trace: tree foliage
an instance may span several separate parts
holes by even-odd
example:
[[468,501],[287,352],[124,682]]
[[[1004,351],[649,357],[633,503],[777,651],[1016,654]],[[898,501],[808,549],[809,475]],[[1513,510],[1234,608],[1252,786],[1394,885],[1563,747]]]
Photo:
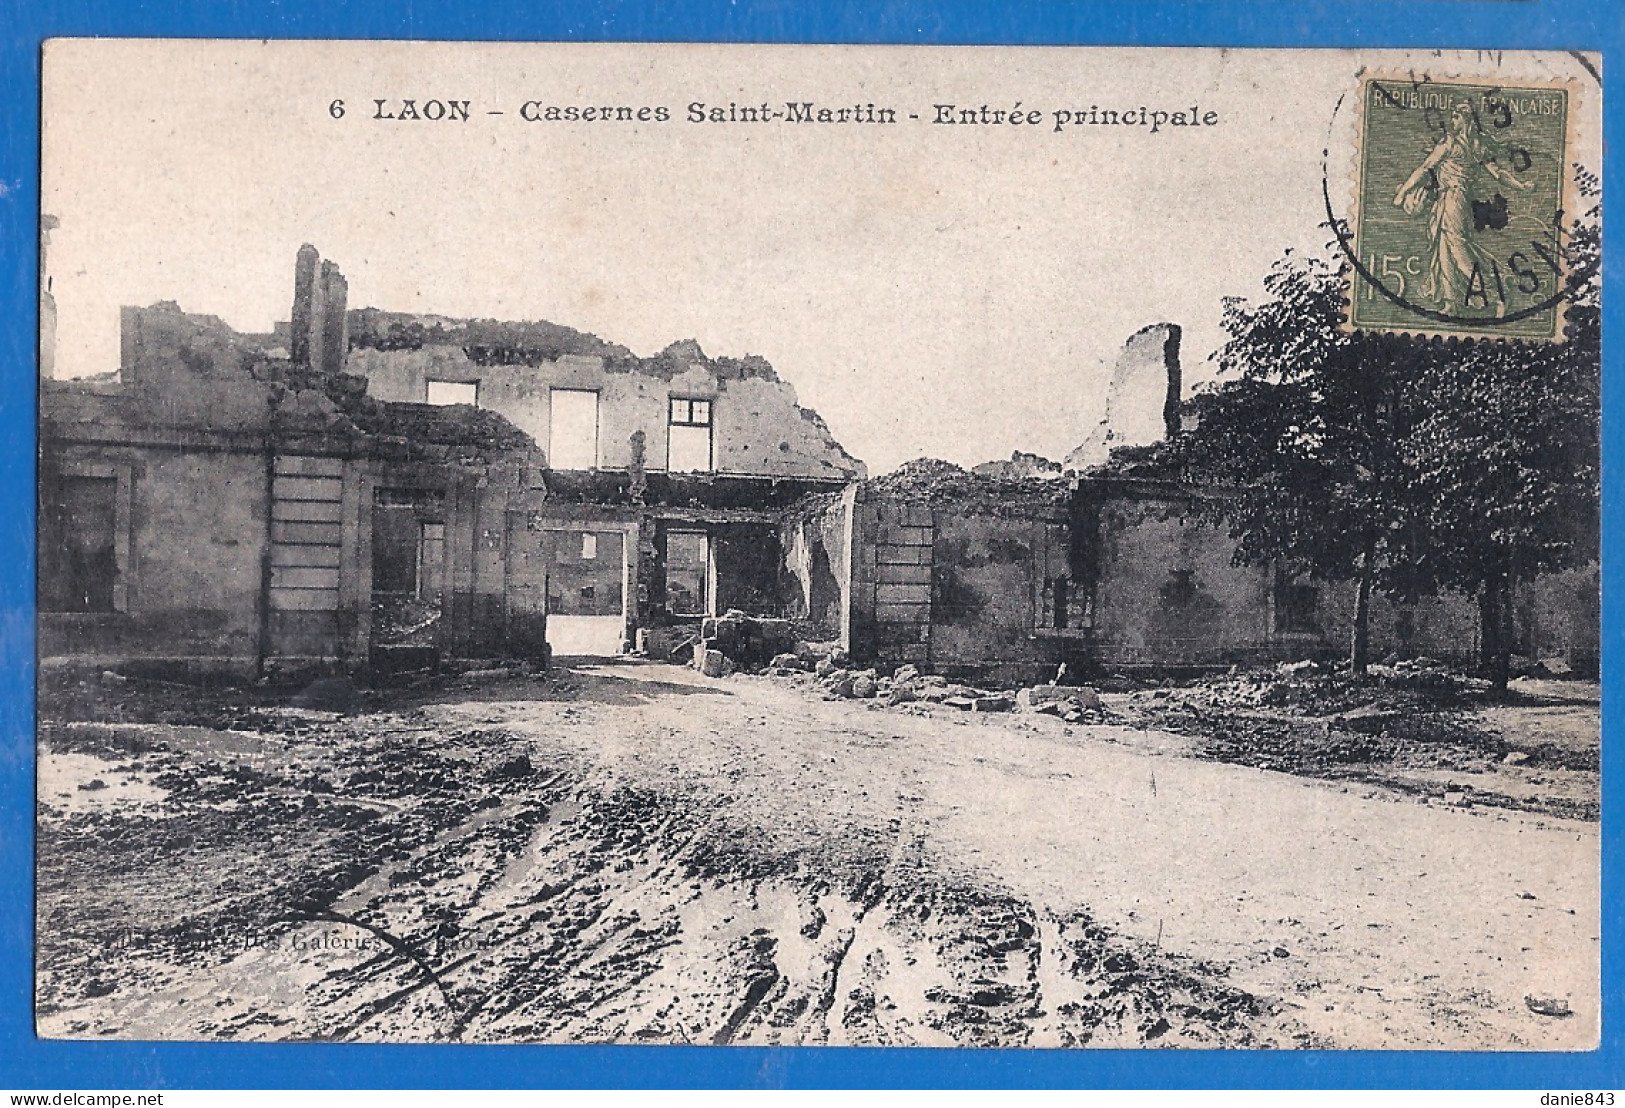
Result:
[[1235,494],[1224,507],[1243,563],[1277,562],[1290,572],[1331,580],[1350,580],[1362,571],[1366,550],[1384,553],[1407,486],[1401,456],[1394,446],[1410,420],[1395,364],[1396,344],[1387,336],[1349,334],[1341,330],[1342,283],[1323,261],[1288,255],[1264,279],[1269,298],[1257,306],[1233,299],[1225,304],[1224,325],[1230,337],[1219,353],[1220,374],[1231,378],[1193,399],[1198,425],[1176,446],[1187,470],[1230,487]]
[[1403,443],[1405,465],[1414,484],[1406,564],[1418,590],[1456,589],[1479,598],[1485,660],[1498,687],[1505,688],[1515,639],[1512,615],[1515,591],[1542,574],[1587,564],[1598,557],[1600,542],[1600,411],[1601,407],[1600,214],[1595,207],[1575,223],[1567,250],[1571,272],[1586,275],[1575,287],[1567,307],[1565,342],[1552,344],[1476,343],[1440,353],[1413,385],[1422,415]]
[[[1191,399],[1196,425],[1164,448],[1158,465],[1228,490],[1210,509],[1229,526],[1240,564],[1276,564],[1287,572],[1329,581],[1359,581],[1353,661],[1361,669],[1371,591],[1406,601],[1452,588],[1479,597],[1486,613],[1485,645],[1495,648],[1497,679],[1504,683],[1510,636],[1511,590],[1539,574],[1589,562],[1598,554],[1600,371],[1600,316],[1596,276],[1578,282],[1567,308],[1566,342],[1545,344],[1445,340],[1342,330],[1345,283],[1326,261],[1287,254],[1268,273],[1262,302],[1226,301],[1223,322],[1229,338],[1218,353],[1221,381]],[[1600,248],[1599,215],[1595,208],[1573,224],[1568,250],[1571,272],[1591,273]]]
[[[1582,565],[1598,557],[1600,489],[1600,311],[1595,269],[1568,306],[1566,342],[1555,344],[1474,343],[1435,357],[1414,385],[1423,413],[1404,443],[1405,464],[1416,486],[1412,563],[1426,585],[1475,592],[1507,575],[1515,584],[1550,571]],[[1570,266],[1583,272],[1601,249],[1595,211],[1575,228],[1570,251]]]

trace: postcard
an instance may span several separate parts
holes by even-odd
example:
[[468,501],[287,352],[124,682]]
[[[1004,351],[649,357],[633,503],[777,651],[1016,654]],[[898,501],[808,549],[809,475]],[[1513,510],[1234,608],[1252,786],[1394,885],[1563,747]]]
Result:
[[62,1039],[1587,1051],[1600,1043],[1600,58],[1590,54],[1294,49],[671,45],[60,39],[45,44],[41,204],[36,1029]]

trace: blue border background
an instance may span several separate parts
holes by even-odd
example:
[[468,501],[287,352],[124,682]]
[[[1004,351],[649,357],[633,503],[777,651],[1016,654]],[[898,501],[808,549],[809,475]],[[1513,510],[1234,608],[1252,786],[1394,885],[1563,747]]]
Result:
[[1047,44],[1582,49],[1605,52],[1605,197],[1621,196],[1625,125],[1618,50],[1625,45],[1625,13],[1614,0],[1211,0],[1011,0],[894,0],[819,4],[814,0],[660,0],[517,4],[509,0],[351,0],[269,0],[261,5],[193,0],[0,0],[0,430],[0,553],[0,641],[0,1088],[39,1089],[238,1087],[1011,1087],[1440,1087],[1575,1090],[1625,1087],[1625,992],[1620,971],[1625,915],[1620,896],[1620,751],[1614,748],[1622,675],[1619,545],[1625,530],[1616,472],[1625,444],[1620,421],[1621,254],[1616,236],[1604,239],[1604,572],[1603,917],[1604,1016],[1602,1049],[1576,1055],[1354,1052],[1099,1052],[796,1048],[538,1047],[75,1043],[37,1041],[32,1026],[33,609],[36,380],[39,46],[50,36],[151,36],[520,40]]

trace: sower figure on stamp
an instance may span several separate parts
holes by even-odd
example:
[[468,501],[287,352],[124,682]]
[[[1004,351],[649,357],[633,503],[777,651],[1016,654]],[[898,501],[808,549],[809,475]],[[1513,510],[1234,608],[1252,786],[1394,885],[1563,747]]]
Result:
[[[1495,269],[1493,260],[1474,238],[1478,225],[1474,211],[1475,186],[1485,174],[1515,190],[1526,192],[1534,188],[1498,163],[1505,149],[1482,131],[1471,103],[1464,100],[1453,106],[1443,139],[1395,193],[1393,204],[1413,216],[1429,204],[1428,225],[1432,246],[1432,256],[1422,294],[1442,310],[1469,307],[1469,297],[1478,301],[1477,307],[1488,307],[1493,300],[1498,318],[1506,313],[1505,295],[1498,281],[1488,278]],[[1504,206],[1499,223],[1504,227]]]

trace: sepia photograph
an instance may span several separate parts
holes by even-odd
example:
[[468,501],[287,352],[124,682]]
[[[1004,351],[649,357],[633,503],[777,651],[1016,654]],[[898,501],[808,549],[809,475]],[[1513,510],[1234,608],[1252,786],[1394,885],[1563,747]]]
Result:
[[60,38],[43,46],[40,202],[34,1012],[39,1037],[70,1040],[1590,1052],[1601,1043],[1601,55],[1550,51],[608,44]]

